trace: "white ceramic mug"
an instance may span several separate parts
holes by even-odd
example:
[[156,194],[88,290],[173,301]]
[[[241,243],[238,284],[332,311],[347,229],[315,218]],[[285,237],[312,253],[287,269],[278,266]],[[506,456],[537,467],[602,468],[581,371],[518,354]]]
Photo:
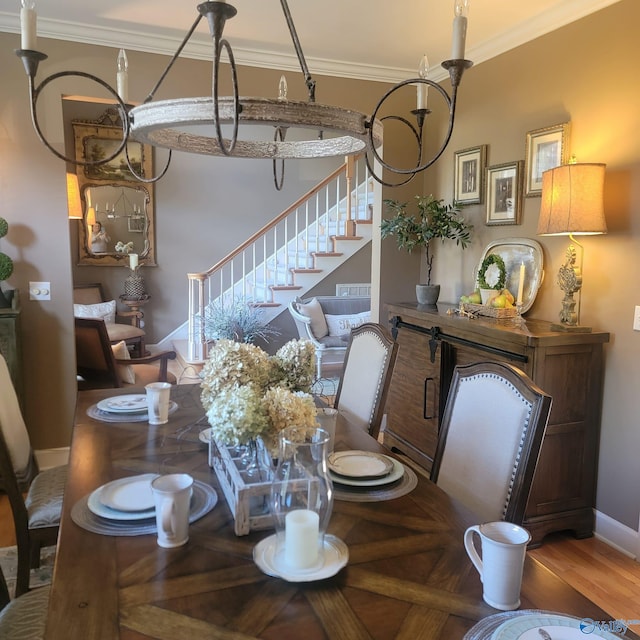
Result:
[[168,422],[168,417],[169,409],[171,384],[167,382],[155,382],[145,385],[147,398],[148,410],[148,422],[151,424],[164,424]]
[[151,485],[154,497],[157,529],[157,542],[159,546],[167,548],[177,547],[185,544],[188,540],[189,518],[192,489],[194,480],[189,474],[169,474],[159,476],[152,481]]
[[330,436],[330,440],[327,453],[333,452],[334,448],[336,424],[337,418],[338,410],[333,408],[318,408],[316,412],[316,421],[320,427],[328,432]]
[[[498,521],[469,527],[466,531],[464,537],[465,548],[471,560],[478,571],[483,585],[483,599],[488,605],[501,610],[514,610],[520,606],[520,594],[524,561],[527,545],[531,539],[529,532],[520,526],[508,522]],[[475,534],[480,537],[482,559],[477,552],[474,538]]]

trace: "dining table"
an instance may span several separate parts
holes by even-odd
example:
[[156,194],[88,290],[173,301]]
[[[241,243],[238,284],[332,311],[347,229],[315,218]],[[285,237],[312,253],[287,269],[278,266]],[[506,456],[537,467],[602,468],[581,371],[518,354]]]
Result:
[[[502,613],[482,601],[482,583],[465,550],[462,538],[468,526],[479,523],[474,515],[421,473],[343,416],[338,414],[334,445],[337,452],[354,450],[386,454],[401,463],[411,481],[396,493],[337,486],[327,532],[347,545],[348,561],[332,576],[300,582],[267,575],[254,560],[254,548],[274,530],[255,530],[246,535],[235,535],[233,517],[214,471],[209,465],[206,415],[201,403],[199,383],[171,387],[172,409],[167,424],[156,425],[124,415],[104,420],[96,411],[98,403],[122,394],[145,393],[143,388],[80,391],[78,395],[45,636],[47,640],[184,640],[265,638],[274,640],[367,639],[490,640],[490,621],[508,619],[526,611],[553,612],[598,623],[611,621],[611,616],[532,557],[525,557],[520,610]],[[215,505],[190,524],[188,542],[177,548],[158,547],[155,530],[132,535],[90,530],[78,516],[94,491],[107,483],[134,475],[186,472],[218,499]]]

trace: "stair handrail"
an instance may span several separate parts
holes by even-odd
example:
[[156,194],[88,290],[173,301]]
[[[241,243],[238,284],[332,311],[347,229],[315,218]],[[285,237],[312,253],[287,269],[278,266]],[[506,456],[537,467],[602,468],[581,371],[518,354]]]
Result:
[[320,191],[337,177],[347,171],[347,162],[337,168],[314,187],[308,191],[292,204],[288,206],[285,210],[261,228],[235,249],[207,270],[198,274],[189,274],[196,276],[203,276],[207,277],[214,273],[223,267],[257,240],[264,235],[295,210]]
[[[196,317],[205,318],[205,282],[214,274],[219,271],[256,242],[331,183],[344,174],[348,177],[348,184],[351,185],[351,176],[355,162],[363,157],[362,154],[354,157],[350,156],[345,157],[345,162],[334,170],[270,221],[258,230],[223,258],[205,271],[188,273],[189,287],[188,332],[188,358],[190,362],[202,361],[207,358],[206,347],[206,341],[204,322],[196,322]],[[348,192],[347,213],[350,224],[346,225],[345,235],[355,235],[355,227],[351,221],[352,216],[350,200],[351,188]],[[193,281],[197,281],[194,288]]]

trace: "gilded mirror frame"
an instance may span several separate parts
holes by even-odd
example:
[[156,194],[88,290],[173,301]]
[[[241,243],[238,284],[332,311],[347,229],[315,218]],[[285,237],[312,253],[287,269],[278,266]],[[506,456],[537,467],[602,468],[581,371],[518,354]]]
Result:
[[[76,165],[83,215],[78,233],[79,255],[79,265],[119,266],[128,262],[128,252],[124,248],[131,240],[137,245],[132,253],[138,253],[140,262],[147,266],[156,266],[155,249],[155,217],[154,184],[137,181],[128,168],[124,150],[110,162],[100,165]],[[72,121],[74,135],[75,159],[84,161],[111,153],[122,140],[122,129],[117,123],[116,111],[108,110],[98,122]],[[127,145],[130,160],[141,177],[148,178],[153,175],[152,147],[130,139]],[[117,219],[127,223],[110,238],[110,247],[107,251],[94,253],[91,248],[91,228],[94,220],[106,226]],[[109,193],[121,192],[111,203],[111,210],[102,204],[91,201],[92,188],[109,187]],[[132,198],[126,195],[141,195],[137,200],[145,203],[147,211],[142,214],[131,202]],[[143,220],[146,212],[146,226]]]

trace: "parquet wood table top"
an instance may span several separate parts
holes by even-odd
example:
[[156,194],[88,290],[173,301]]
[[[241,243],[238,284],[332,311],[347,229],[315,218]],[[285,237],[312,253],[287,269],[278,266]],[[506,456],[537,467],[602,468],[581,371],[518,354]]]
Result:
[[[190,527],[189,543],[178,549],[160,549],[155,536],[113,537],[90,533],[72,522],[69,511],[75,502],[106,482],[135,473],[185,471],[217,488],[217,479],[207,463],[207,447],[197,437],[204,427],[199,385],[182,385],[172,388],[172,397],[180,407],[166,425],[152,427],[145,423],[101,423],[85,415],[88,407],[103,398],[132,390],[87,391],[79,393],[70,459],[70,473],[65,496],[46,635],[47,640],[186,640],[263,638],[277,640],[459,639],[480,619],[497,612],[482,601],[480,579],[467,557],[462,542],[464,529],[477,520],[427,479],[420,477],[416,488],[409,494],[393,500],[363,503],[335,501],[329,532],[343,540],[349,547],[349,564],[331,579],[308,583],[290,583],[263,574],[251,559],[254,545],[272,532],[264,531],[237,538],[233,532],[233,519],[220,490],[218,506]],[[539,563],[528,556],[523,581],[522,608],[544,609],[596,620],[608,620],[604,612]],[[339,419],[335,448],[385,451],[374,439]]]

